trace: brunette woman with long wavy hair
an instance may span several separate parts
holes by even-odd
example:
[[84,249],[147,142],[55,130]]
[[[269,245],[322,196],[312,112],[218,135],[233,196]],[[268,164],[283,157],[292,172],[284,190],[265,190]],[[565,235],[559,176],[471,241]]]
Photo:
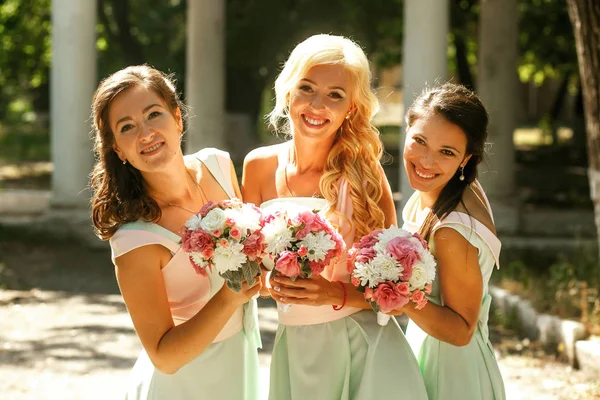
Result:
[[216,272],[206,277],[196,274],[187,256],[181,249],[181,229],[189,217],[198,212],[205,203],[240,196],[236,175],[227,152],[208,148],[184,158],[181,149],[185,107],[180,101],[172,78],[146,65],[129,67],[112,74],[101,82],[94,95],[92,109],[96,163],[91,176],[92,198],[92,218],[97,235],[104,240],[109,240],[118,283],[133,324],[144,348],[133,369],[127,392],[127,399],[258,399],[257,329],[252,325],[255,301],[250,299],[260,290],[260,282],[251,287],[245,282],[239,294],[229,290]]

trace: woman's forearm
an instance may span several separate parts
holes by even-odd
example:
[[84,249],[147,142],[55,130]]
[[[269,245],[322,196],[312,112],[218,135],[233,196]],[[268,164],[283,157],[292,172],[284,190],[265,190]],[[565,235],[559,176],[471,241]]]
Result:
[[437,339],[451,344],[457,346],[466,346],[470,341],[477,324],[476,322],[471,327],[464,318],[450,308],[429,302],[423,309],[418,310],[411,304],[407,305],[403,310],[407,316],[417,324],[423,331]]
[[234,313],[238,306],[229,302],[224,301],[218,292],[194,317],[182,324],[173,327],[162,336],[155,351],[147,351],[155,367],[163,373],[171,374],[176,372],[199,355],[211,344]]

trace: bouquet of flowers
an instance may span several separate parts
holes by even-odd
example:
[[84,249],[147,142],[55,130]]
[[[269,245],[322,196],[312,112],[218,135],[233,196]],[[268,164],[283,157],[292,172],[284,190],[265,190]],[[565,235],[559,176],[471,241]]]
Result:
[[402,229],[393,226],[387,229],[374,231],[362,237],[348,252],[348,269],[351,274],[351,281],[364,295],[365,299],[378,314],[377,318],[380,325],[386,325],[391,317],[385,313],[404,306],[411,301],[415,303],[417,309],[423,308],[427,302],[426,294],[431,294],[432,285],[436,272],[436,262],[428,248],[427,244],[418,233],[412,234]]
[[[292,279],[306,279],[312,276],[321,274],[325,267],[339,257],[345,248],[345,243],[342,237],[328,221],[315,210],[291,209],[276,209],[266,215],[263,231],[265,239],[267,256],[264,261],[267,268],[271,267],[273,274],[281,274]],[[289,310],[289,304],[279,304],[279,309],[284,312]]]
[[207,276],[207,268],[211,271],[214,266],[220,276],[224,278],[228,287],[238,293],[241,289],[243,279],[251,285],[260,274],[259,265],[264,255],[265,245],[262,231],[264,222],[261,210],[251,204],[242,203],[239,199],[232,199],[216,203],[210,202],[204,205],[198,214],[191,217],[185,224],[182,240],[183,251],[189,254],[190,261],[198,274]]

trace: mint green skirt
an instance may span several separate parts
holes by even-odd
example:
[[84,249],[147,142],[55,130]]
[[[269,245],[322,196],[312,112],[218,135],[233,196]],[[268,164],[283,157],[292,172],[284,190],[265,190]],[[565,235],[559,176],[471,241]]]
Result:
[[172,375],[165,374],[155,369],[146,352],[142,351],[132,371],[128,387],[126,400],[197,400],[214,400],[219,399],[230,400],[259,400],[259,370],[257,349],[241,330],[230,338],[210,345],[202,354]]
[[269,400],[357,400],[399,399],[422,400],[427,399],[426,389],[415,357],[404,336],[400,327],[393,317],[386,326],[377,325],[376,314],[370,310],[363,310],[342,319],[321,324],[298,326],[279,326],[275,340],[270,372],[270,387]]

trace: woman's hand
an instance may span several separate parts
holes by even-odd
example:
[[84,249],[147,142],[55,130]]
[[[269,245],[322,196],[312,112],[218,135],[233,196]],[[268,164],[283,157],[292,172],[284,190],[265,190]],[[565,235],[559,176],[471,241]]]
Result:
[[255,279],[254,283],[249,285],[249,284],[243,281],[241,289],[238,293],[228,288],[226,284],[223,284],[222,288],[219,291],[215,296],[219,296],[222,301],[233,306],[237,308],[242,305],[251,300],[260,290],[262,286],[261,279]]
[[262,285],[259,293],[260,297],[264,298],[268,298],[272,296],[271,295],[269,288],[269,284],[268,279],[270,277],[271,271],[265,268],[261,265],[261,273],[260,277],[261,285]]
[[343,303],[344,297],[344,290],[339,283],[329,281],[319,275],[313,276],[309,279],[297,279],[293,281],[288,277],[281,275],[276,275],[269,280],[271,286],[270,291],[271,295],[276,301],[287,304],[296,304],[316,306],[327,305],[338,305]]

